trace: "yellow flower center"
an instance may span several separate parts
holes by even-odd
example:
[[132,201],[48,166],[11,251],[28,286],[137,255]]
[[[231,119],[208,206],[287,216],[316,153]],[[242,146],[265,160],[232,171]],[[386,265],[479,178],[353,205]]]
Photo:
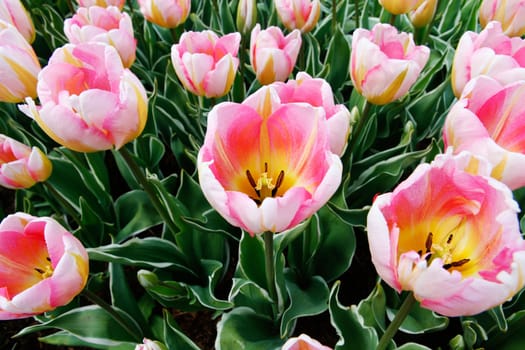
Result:
[[266,162],[264,165],[265,171],[260,174],[260,175],[256,182],[250,171],[251,170],[246,170],[246,176],[252,188],[254,189],[256,196],[250,196],[259,206],[265,198],[270,197],[275,197],[279,188],[282,184],[284,179],[284,172],[285,171],[281,170],[274,185],[273,178],[269,177],[268,172],[268,165]]
[[48,278],[53,275],[54,270],[51,264],[51,261],[49,257],[46,258],[47,262],[44,266],[35,267],[34,269],[39,275],[38,277],[43,280],[44,279]]
[[430,264],[431,261],[436,258],[441,258],[443,262],[443,268],[448,270],[452,268],[460,267],[468,263],[471,260],[468,258],[462,258],[457,260],[453,260],[454,258],[453,251],[454,253],[454,246],[453,241],[454,237],[453,233],[449,234],[445,242],[438,242],[440,243],[433,242],[433,235],[430,231],[425,242],[425,255],[422,250],[417,251],[420,255],[425,257],[426,261]]

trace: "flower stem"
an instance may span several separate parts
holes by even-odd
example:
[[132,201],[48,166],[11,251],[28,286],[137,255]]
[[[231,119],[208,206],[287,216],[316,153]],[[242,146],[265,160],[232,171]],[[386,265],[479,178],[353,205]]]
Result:
[[273,240],[274,236],[274,232],[267,231],[263,233],[264,244],[265,246],[265,271],[268,291],[271,298],[273,302],[272,304],[272,308],[274,320],[277,320],[277,305],[278,301],[275,280],[275,271],[274,248]]
[[416,302],[416,300],[413,293],[409,293],[403,302],[401,306],[396,314],[394,318],[385,331],[380,340],[376,349],[377,350],[385,350],[387,347],[390,341],[398,330],[401,325],[409,313],[412,307]]
[[87,299],[93,303],[99,306],[103,309],[132,337],[134,341],[138,343],[142,342],[142,337],[138,335],[136,331],[129,327],[128,322],[108,303],[103,299],[94,293],[85,288],[81,293]]
[[359,7],[359,0],[354,0],[355,6],[355,27],[358,28],[360,27]]
[[66,211],[67,213],[77,224],[80,228],[82,226],[80,217],[78,215],[77,211],[63,196],[60,192],[55,189],[55,187],[45,180],[44,182],[42,182],[43,185],[60,204]]
[[151,202],[158,213],[161,217],[168,228],[173,235],[178,231],[177,227],[170,217],[169,213],[160,201],[156,193],[154,186],[149,182],[144,173],[137,163],[135,161],[129,151],[124,147],[123,147],[118,150],[127,164],[136,179],[150,198]]
[[368,118],[371,105],[368,101],[365,101],[365,105],[364,105],[359,118],[357,127],[356,127],[355,131],[352,131],[352,135],[348,151],[349,152],[347,153],[351,155],[353,151],[358,138],[360,135]]

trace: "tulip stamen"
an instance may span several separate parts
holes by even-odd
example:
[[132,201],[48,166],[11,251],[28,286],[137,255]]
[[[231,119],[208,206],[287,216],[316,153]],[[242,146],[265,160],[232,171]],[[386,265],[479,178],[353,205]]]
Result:
[[[41,276],[38,276],[42,279],[45,279],[53,275],[53,269],[51,265],[52,264],[46,264],[46,266],[42,268],[38,267],[35,267],[34,270]],[[47,261],[50,258],[46,258]]]
[[259,178],[256,181],[250,171],[251,170],[246,170],[246,176],[250,185],[254,190],[256,194],[256,197],[251,196],[252,200],[253,199],[259,206],[265,198],[270,197],[275,197],[284,180],[284,172],[282,169],[279,173],[275,185],[272,178],[268,176],[268,167],[267,163],[264,163],[264,172],[260,174]]
[[[446,248],[439,244],[433,244],[433,235],[430,231],[426,238],[425,245],[425,260],[429,263],[436,257],[440,257],[445,262],[451,260],[452,256],[452,250],[449,246],[451,245],[453,238],[453,234],[449,234],[446,241]],[[458,267],[462,266],[471,260],[468,258],[464,258],[462,259],[443,264],[443,268],[447,270],[454,267]],[[421,257],[423,253],[422,250],[418,250],[418,253]]]

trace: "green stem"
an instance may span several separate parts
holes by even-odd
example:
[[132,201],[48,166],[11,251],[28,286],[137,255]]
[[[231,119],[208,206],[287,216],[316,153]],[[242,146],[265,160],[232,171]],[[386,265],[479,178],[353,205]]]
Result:
[[391,13],[390,20],[390,25],[395,26],[396,15],[392,14]]
[[160,201],[156,193],[154,186],[149,182],[144,173],[137,163],[136,163],[131,154],[125,147],[121,147],[119,151],[125,161],[136,179],[150,198],[152,204],[161,217],[168,228],[173,235],[178,231],[176,226],[170,217],[169,213]]
[[360,26],[359,7],[359,0],[354,0],[355,6],[355,19],[356,25],[355,23],[356,28],[359,28]]
[[82,226],[80,218],[78,215],[77,211],[63,196],[60,192],[56,190],[54,186],[52,186],[49,182],[45,181],[46,182],[42,182],[43,185],[60,204],[66,211],[67,213],[77,224],[80,228]]
[[67,4],[68,8],[71,12],[73,14],[75,13],[75,9],[73,5],[71,0],[67,0]]
[[410,292],[407,296],[396,314],[394,318],[385,331],[380,340],[376,349],[377,350],[385,350],[390,342],[409,313],[412,307],[416,302],[414,295]]
[[273,232],[268,231],[263,233],[263,236],[265,248],[265,271],[268,291],[271,298],[273,302],[272,305],[272,309],[275,322],[278,314],[277,310],[277,306],[278,300],[275,279],[275,269],[274,250],[274,246],[273,242],[274,234]]
[[365,105],[364,105],[361,113],[359,119],[356,129],[352,131],[352,135],[350,143],[348,150],[348,154],[350,154],[351,155],[353,151],[357,141],[368,118],[371,105],[368,101],[365,101]]
[[138,343],[142,343],[142,337],[138,335],[136,331],[129,327],[128,322],[108,303],[103,299],[94,293],[88,290],[89,289],[85,289],[80,293],[93,303],[99,306],[107,312],[127,333],[132,337],[134,341]]
[[436,9],[429,23],[428,23],[426,27],[425,25],[423,37],[420,42],[421,45],[425,45],[425,44],[428,40],[428,38],[436,16],[437,8],[439,8],[439,1],[437,1],[436,5]]

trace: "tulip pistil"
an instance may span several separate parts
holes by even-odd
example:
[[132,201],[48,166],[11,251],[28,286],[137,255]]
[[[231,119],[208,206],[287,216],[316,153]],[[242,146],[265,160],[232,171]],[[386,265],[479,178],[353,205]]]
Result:
[[[425,259],[429,264],[435,257],[439,257],[444,261],[443,268],[447,270],[455,267],[459,267],[464,265],[470,261],[470,258],[463,258],[458,260],[452,261],[452,249],[451,244],[453,240],[453,234],[449,235],[444,246],[440,244],[435,244],[433,241],[433,235],[430,231],[426,238],[425,245]],[[422,256],[422,249],[417,252]]]
[[256,193],[257,197],[251,197],[259,206],[265,198],[270,197],[275,197],[279,188],[282,184],[284,179],[284,172],[282,169],[279,173],[275,185],[272,178],[268,176],[268,166],[266,162],[264,165],[265,170],[259,177],[256,182],[249,169],[246,171],[246,175],[249,182],[252,187]]

